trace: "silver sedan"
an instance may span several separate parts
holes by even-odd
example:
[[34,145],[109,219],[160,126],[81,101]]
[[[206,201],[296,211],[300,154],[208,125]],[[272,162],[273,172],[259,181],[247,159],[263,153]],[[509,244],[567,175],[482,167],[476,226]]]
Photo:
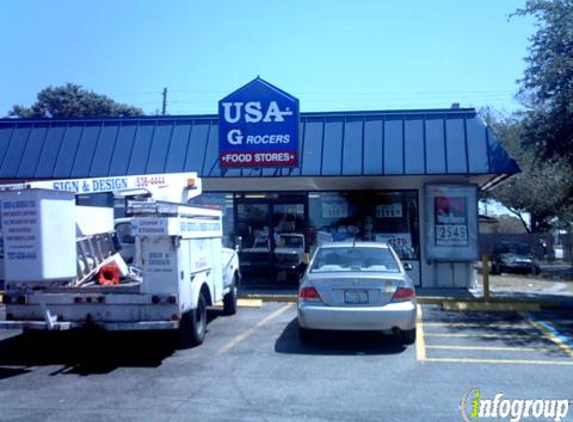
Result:
[[393,249],[386,244],[361,242],[354,243],[334,243],[323,245],[317,249],[300,285],[298,293],[298,319],[300,336],[303,341],[308,340],[312,330],[377,330],[398,334],[404,344],[413,344],[416,338],[416,298],[413,284]]

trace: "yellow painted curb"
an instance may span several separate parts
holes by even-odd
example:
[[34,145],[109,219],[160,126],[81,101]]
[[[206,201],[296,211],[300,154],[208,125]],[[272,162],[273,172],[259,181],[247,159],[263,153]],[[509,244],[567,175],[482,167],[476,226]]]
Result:
[[511,302],[494,302],[474,301],[470,302],[464,301],[444,301],[442,307],[444,311],[466,311],[489,312],[539,312],[541,308],[539,303]]
[[[502,303],[525,304],[535,304],[543,308],[560,308],[562,304],[557,301],[537,301],[529,299],[524,299],[504,297],[493,297],[495,298],[490,298],[489,303]],[[484,303],[485,302],[483,298],[465,298],[443,297],[417,297],[417,302],[420,304],[434,304],[441,305],[446,302],[480,303]]]
[[255,299],[260,300],[263,302],[274,302],[297,303],[297,295],[276,295],[254,294],[246,294],[244,295],[240,295],[240,298],[247,299]]
[[[261,308],[263,303],[263,301],[259,299],[245,298],[238,298],[237,301],[237,306],[243,308]],[[217,308],[223,308],[224,305],[222,301],[220,302],[215,303],[214,307]]]
[[[457,300],[456,298],[450,297],[419,297],[418,295],[417,299],[417,303],[420,304],[436,304],[441,305],[444,301],[449,300]],[[466,299],[469,300],[474,300],[472,299]]]
[[261,308],[264,302],[260,299],[244,299],[240,298],[237,300],[237,304],[239,307],[248,308]]
[[[478,311],[482,309],[485,311],[504,311],[518,312],[522,311],[527,312],[538,311],[542,308],[557,308],[561,306],[560,302],[523,300],[510,298],[493,298],[484,306],[479,306],[487,303],[481,298],[469,298],[459,299],[451,297],[417,297],[417,304],[431,304],[442,305],[446,311],[446,306],[450,307],[449,303],[458,303],[463,309],[457,309],[461,311],[465,310],[469,311],[474,310]],[[297,299],[296,294],[269,294],[246,293],[240,294],[240,298],[249,299],[258,299],[264,302],[273,302],[296,303]]]

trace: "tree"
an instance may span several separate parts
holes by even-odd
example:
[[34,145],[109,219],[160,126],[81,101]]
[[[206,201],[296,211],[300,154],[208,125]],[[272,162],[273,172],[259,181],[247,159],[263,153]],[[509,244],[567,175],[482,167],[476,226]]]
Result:
[[132,116],[143,115],[143,110],[129,105],[118,103],[106,96],[84,89],[79,85],[69,83],[59,87],[48,87],[38,93],[36,102],[29,108],[19,105],[14,105],[8,115],[12,117],[23,118],[29,118],[34,117],[47,118],[90,117],[113,117]]
[[[502,203],[511,212],[518,217],[528,232],[537,232],[549,230],[553,219],[571,220],[573,205],[570,194],[570,190],[573,185],[573,167],[565,160],[556,158],[544,160],[539,160],[535,149],[523,141],[524,125],[522,116],[517,113],[507,116],[496,113],[490,109],[483,109],[480,114],[492,129],[505,149],[517,160],[522,172],[512,177],[485,195],[485,200],[492,199]],[[530,224],[526,222],[525,214],[530,214]]]
[[526,232],[522,222],[519,218],[509,215],[501,215],[496,217],[498,221],[496,226],[494,229],[495,233],[520,234]]
[[561,157],[573,165],[573,0],[528,0],[524,8],[517,10],[514,15],[521,16],[533,16],[537,21],[537,31],[530,39],[529,55],[526,59],[527,66],[523,78],[519,81],[521,85],[519,96],[523,103],[528,108],[524,122],[523,140],[541,154],[543,158]]

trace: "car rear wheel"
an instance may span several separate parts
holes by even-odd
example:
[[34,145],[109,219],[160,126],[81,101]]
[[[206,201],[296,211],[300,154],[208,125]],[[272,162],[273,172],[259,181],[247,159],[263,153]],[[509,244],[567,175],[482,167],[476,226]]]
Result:
[[312,331],[308,329],[300,327],[299,328],[299,339],[304,343],[309,343],[312,339]]
[[414,330],[405,330],[400,332],[400,337],[403,344],[408,345],[415,343],[416,339],[416,329],[412,329]]
[[205,337],[207,321],[206,300],[203,293],[200,293],[198,300],[196,309],[193,309],[183,314],[182,317],[179,329],[179,342],[181,347],[191,347],[199,345],[203,343]]

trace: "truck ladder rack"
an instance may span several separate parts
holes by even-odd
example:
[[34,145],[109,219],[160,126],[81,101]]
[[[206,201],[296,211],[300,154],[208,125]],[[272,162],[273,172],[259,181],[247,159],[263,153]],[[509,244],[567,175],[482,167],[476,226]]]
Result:
[[76,286],[83,284],[98,272],[101,267],[111,261],[117,252],[113,233],[104,233],[95,235],[82,237],[78,238],[76,243],[77,247],[77,273]]

